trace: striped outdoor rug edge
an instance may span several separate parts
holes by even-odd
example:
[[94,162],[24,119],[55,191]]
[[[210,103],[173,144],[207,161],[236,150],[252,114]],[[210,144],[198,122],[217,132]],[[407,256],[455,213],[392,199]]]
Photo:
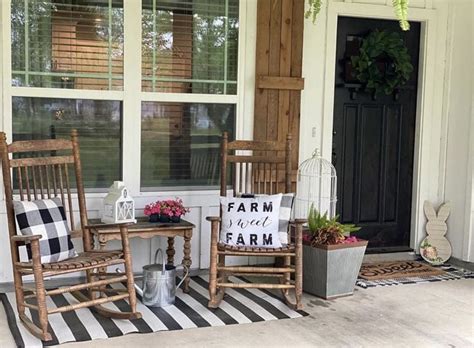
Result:
[[[299,318],[309,315],[303,311],[295,311],[286,306],[282,300],[269,291],[256,289],[227,289],[225,297],[220,307],[216,309],[207,309],[208,293],[207,285],[208,276],[197,276],[191,278],[190,284],[191,290],[189,294],[184,294],[181,290],[177,291],[176,301],[175,305],[163,308],[146,307],[138,300],[138,309],[143,315],[142,319],[130,320],[121,320],[105,318],[86,308],[49,316],[50,324],[50,331],[54,340],[47,342],[42,342],[28,332],[18,318],[14,293],[0,293],[0,299],[5,309],[10,330],[18,347],[40,347],[60,344],[68,342],[77,342],[121,336],[130,333],[146,333],[204,327],[232,325],[274,320]],[[69,293],[48,298],[48,307],[54,307],[77,302]],[[126,311],[128,306],[125,299],[104,305],[109,308]],[[34,322],[38,322],[37,313],[26,308],[26,313]],[[233,278],[233,282],[245,282],[240,278]],[[113,286],[122,287],[121,283]]]

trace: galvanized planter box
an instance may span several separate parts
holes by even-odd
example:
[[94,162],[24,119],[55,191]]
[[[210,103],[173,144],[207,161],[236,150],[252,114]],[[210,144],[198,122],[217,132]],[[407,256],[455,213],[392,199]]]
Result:
[[338,297],[352,295],[368,241],[360,241],[355,243],[331,245],[321,245],[315,248],[308,245],[303,245],[303,291],[321,297],[325,299],[330,299]]

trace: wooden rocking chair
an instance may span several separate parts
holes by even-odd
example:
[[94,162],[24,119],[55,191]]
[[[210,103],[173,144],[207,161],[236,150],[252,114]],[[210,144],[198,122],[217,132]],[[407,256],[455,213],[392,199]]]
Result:
[[[77,131],[73,129],[70,140],[62,139],[27,141],[15,141],[7,146],[5,133],[0,132],[0,147],[12,261],[17,307],[20,319],[33,335],[44,341],[53,339],[48,331],[48,314],[60,313],[86,307],[90,307],[98,313],[107,317],[122,319],[140,318],[141,314],[136,311],[136,301],[127,226],[123,224],[119,225],[122,237],[122,250],[106,251],[94,250],[94,243],[90,233],[91,226],[87,226],[87,215],[81,169]],[[41,235],[17,235],[14,210],[12,176],[13,170],[20,200],[33,200],[59,197],[62,201],[73,237],[82,237],[84,250],[76,257],[58,262],[41,264],[39,241]],[[49,290],[45,289],[44,278],[81,271],[86,271],[86,283]],[[80,303],[49,309],[46,305],[46,297],[61,294],[71,292]],[[112,311],[101,304],[128,298],[130,305],[130,312]],[[30,243],[32,260],[28,262],[21,262],[19,256],[19,246]],[[77,196],[80,216],[80,225],[79,230],[74,231],[73,197]],[[125,274],[105,273],[106,266],[125,264]],[[25,314],[25,307],[38,312],[39,325],[32,322]],[[69,166],[74,168],[77,193],[72,194],[69,176]],[[107,285],[125,281],[128,287],[122,291],[108,288]],[[34,286],[28,287],[23,284],[23,276],[34,275]],[[34,153],[35,157],[10,159],[9,154],[21,153],[28,156]],[[99,227],[118,228],[115,223]],[[87,296],[80,291],[85,289]],[[109,297],[105,295],[112,292]]]
[[[287,304],[294,309],[302,309],[302,227],[306,220],[300,219],[291,222],[290,231],[294,232],[294,236],[290,234],[288,239],[289,243],[281,248],[264,248],[232,246],[219,242],[220,222],[220,217],[206,217],[211,224],[210,276],[209,283],[210,300],[208,306],[212,308],[217,308],[223,298],[226,288],[248,288],[281,289],[283,295]],[[227,165],[232,166],[232,187],[234,196],[238,193],[264,194],[287,193],[291,192],[291,135],[287,136],[286,144],[272,141],[237,141],[228,142],[227,132],[222,137],[221,153],[220,194],[225,197],[227,193]],[[225,266],[225,256],[241,256],[274,257],[283,259],[283,265],[279,267],[258,266]],[[231,276],[253,276],[278,278],[280,283],[232,283],[227,279]],[[294,300],[290,295],[290,290],[294,290]],[[290,278],[294,273],[294,281]]]

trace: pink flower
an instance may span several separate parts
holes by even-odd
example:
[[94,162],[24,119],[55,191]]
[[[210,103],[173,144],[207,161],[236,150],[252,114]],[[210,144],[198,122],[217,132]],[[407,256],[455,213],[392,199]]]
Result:
[[189,208],[184,207],[182,199],[176,198],[175,200],[171,199],[159,201],[146,205],[144,209],[144,214],[148,216],[154,214],[160,214],[165,215],[171,217],[175,216],[178,217],[185,215],[186,213],[190,211]]
[[427,258],[431,260],[435,260],[438,256],[438,253],[436,247],[430,246],[428,247],[426,247],[423,251],[423,255]]
[[340,242],[343,244],[348,244],[355,243],[359,241],[356,236],[349,236],[347,237],[343,240]]

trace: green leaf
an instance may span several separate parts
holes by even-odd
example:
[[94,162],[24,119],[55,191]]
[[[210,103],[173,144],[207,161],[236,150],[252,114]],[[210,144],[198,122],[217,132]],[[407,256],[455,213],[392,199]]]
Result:
[[395,13],[396,16],[399,21],[400,26],[403,31],[407,31],[410,27],[409,23],[407,19],[408,15],[408,0],[392,0],[392,2]]
[[305,13],[305,18],[312,18],[312,23],[315,24],[317,16],[319,13],[321,9],[322,4],[322,0],[308,0],[309,8]]

